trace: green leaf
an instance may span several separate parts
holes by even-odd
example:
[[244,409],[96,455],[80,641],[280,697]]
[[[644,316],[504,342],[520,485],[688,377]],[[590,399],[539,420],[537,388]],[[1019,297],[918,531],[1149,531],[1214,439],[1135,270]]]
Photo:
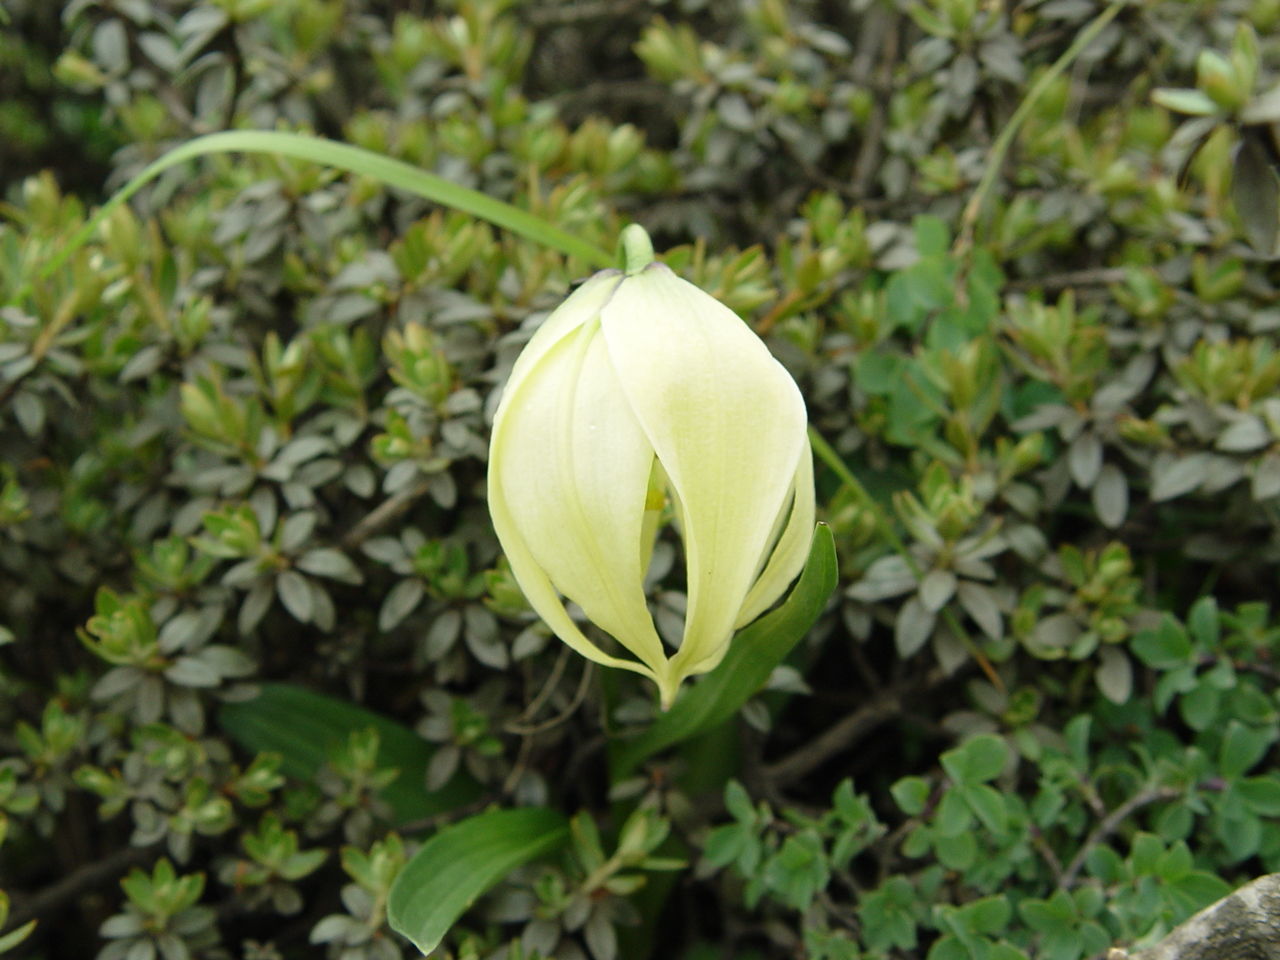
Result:
[[974,784],[992,780],[1002,772],[1009,757],[1008,747],[1002,739],[992,734],[980,734],[968,740],[959,747],[941,754],[941,763],[948,776],[958,784]]
[[988,934],[996,934],[1002,932],[1008,925],[1012,916],[1012,908],[1007,898],[1003,895],[994,895],[971,902],[959,908],[957,917],[967,929],[975,933]]
[[1244,127],[1241,131],[1241,140],[1235,155],[1231,186],[1232,200],[1250,245],[1261,255],[1268,258],[1275,255],[1277,234],[1280,229],[1280,183],[1264,138],[1268,135],[1264,127]]
[[1221,704],[1222,693],[1207,683],[1201,682],[1192,690],[1180,698],[1178,706],[1183,719],[1189,726],[1198,731],[1206,730],[1217,720]]
[[930,948],[925,960],[973,960],[973,955],[959,939],[952,935],[947,935],[936,941]]
[[930,792],[930,786],[922,777],[910,776],[899,780],[891,786],[890,791],[895,801],[903,812],[912,816],[917,815],[923,811]]
[[948,251],[950,240],[947,224],[939,217],[927,215],[919,215],[913,219],[913,229],[918,253],[923,257],[945,255]]
[[1119,882],[1125,878],[1127,873],[1123,860],[1115,850],[1105,845],[1098,845],[1090,850],[1086,858],[1086,862],[1090,875],[1106,885]]
[[1244,778],[1235,786],[1248,807],[1256,814],[1269,817],[1280,816],[1280,779],[1272,775]]
[[1205,596],[1197,600],[1192,606],[1187,618],[1187,629],[1197,642],[1211,649],[1217,646],[1220,636],[1220,621],[1216,599],[1212,596]]
[[[166,170],[203,155],[238,152],[274,154],[313,162],[371,178],[390,186],[477,217],[520,236],[578,258],[599,269],[615,265],[613,255],[531,213],[398,160],[353,145],[302,134],[280,131],[240,130],[214,133],[185,142],[154,161],[114,194],[36,273],[32,282],[38,282],[53,274],[96,232],[102,222],[146,184]],[[15,302],[25,297],[25,289],[13,298]]]
[[1233,720],[1228,725],[1221,745],[1219,761],[1221,774],[1224,778],[1233,779],[1241,776],[1260,761],[1272,743],[1274,738],[1272,734],[1265,730],[1256,730]]
[[723,661],[704,680],[682,694],[671,708],[635,739],[614,744],[611,760],[612,782],[617,783],[645,759],[666,748],[704,732],[726,721],[765,684],[772,672],[817,619],[837,581],[837,570],[834,540],[829,526],[819,523],[815,529],[808,561],[789,597],[780,607],[762,617],[735,636]]
[[872,951],[884,951],[894,946],[904,950],[914,950],[917,944],[917,923],[912,909],[918,898],[915,890],[905,877],[896,876],[888,879],[880,888],[865,895],[857,908],[862,926],[863,939]]
[[1185,917],[1227,896],[1233,891],[1230,885],[1216,875],[1203,871],[1195,871],[1168,885],[1169,894],[1181,905]]
[[954,788],[944,794],[938,806],[935,824],[939,835],[945,837],[954,837],[970,832],[973,820],[972,813],[959,788]]
[[311,780],[335,749],[345,743],[352,732],[373,728],[379,734],[379,764],[400,769],[400,776],[381,791],[381,796],[392,807],[397,823],[403,824],[444,813],[475,801],[480,795],[480,787],[464,774],[457,775],[438,791],[428,791],[424,786],[426,770],[435,749],[409,729],[375,713],[343,701],[288,684],[262,683],[259,696],[251,701],[224,704],[218,718],[225,732],[249,751],[279,753],[283,759],[281,772],[301,780]]
[[38,921],[34,919],[17,928],[9,931],[0,937],[0,953],[11,950],[26,939],[34,930]]
[[961,788],[961,795],[969,808],[992,833],[1001,834],[1008,828],[1008,812],[1003,796],[991,786],[984,784],[971,784]]
[[569,837],[569,824],[562,814],[547,808],[530,807],[511,810],[491,810],[446,827],[426,842],[406,865],[392,886],[388,903],[388,922],[393,929],[410,939],[424,955],[433,952],[455,921],[484,893],[518,866],[563,846]]
[[1132,650],[1147,666],[1161,670],[1170,670],[1187,664],[1191,661],[1193,650],[1191,642],[1182,626],[1172,616],[1166,615],[1157,628],[1140,631],[1132,642]]
[[941,864],[950,870],[965,871],[971,868],[977,860],[978,848],[973,832],[965,832],[953,837],[935,837],[934,842],[934,850]]
[[1158,105],[1175,112],[1193,116],[1212,116],[1219,113],[1219,107],[1209,96],[1197,89],[1183,88],[1160,88],[1152,92],[1152,100]]
[[1145,832],[1140,832],[1133,838],[1130,857],[1130,863],[1133,873],[1138,876],[1155,874],[1158,862],[1164,853],[1165,849],[1159,838],[1152,834]]

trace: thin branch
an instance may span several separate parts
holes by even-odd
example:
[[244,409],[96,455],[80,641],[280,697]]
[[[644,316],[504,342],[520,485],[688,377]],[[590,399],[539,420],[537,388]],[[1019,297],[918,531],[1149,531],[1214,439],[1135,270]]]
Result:
[[587,660],[577,688],[570,702],[560,714],[548,720],[538,724],[529,726],[523,726],[517,723],[511,723],[504,726],[505,731],[527,737],[531,737],[552,728],[566,721],[578,708],[585,698],[593,672],[593,664]]
[[1154,803],[1175,799],[1182,795],[1182,791],[1172,787],[1151,787],[1136,794],[1116,808],[1101,821],[1088,835],[1073,859],[1062,873],[1058,885],[1059,890],[1068,890],[1073,886],[1090,852],[1097,846],[1118,830],[1123,823],[1138,810]]
[[596,2],[575,2],[562,5],[522,10],[521,14],[532,26],[554,26],[580,23],[601,20],[616,20],[640,9],[643,5],[643,0],[596,0]]
[[[870,513],[884,539],[902,559],[917,582],[923,581],[924,573],[916,559],[898,533],[888,513],[870,494],[835,450],[812,425],[808,431],[812,447],[816,456],[832,470],[844,485]],[[948,604],[938,613],[945,625],[961,643],[996,689],[1003,690],[1005,685],[985,654],[973,639]]]
[[871,700],[786,757],[764,768],[763,775],[767,780],[788,782],[802,777],[835,756],[848,750],[872,730],[901,713],[905,700],[917,693],[937,686],[947,679],[945,672],[935,666],[922,681],[908,682],[883,690]]
[[426,478],[419,478],[414,484],[390,496],[361,520],[344,535],[341,541],[342,547],[347,550],[355,549],[371,536],[404,513],[414,502],[428,491],[431,481]]
[[35,893],[29,898],[16,903],[11,915],[8,929],[17,929],[33,919],[48,918],[70,901],[93,889],[116,879],[129,868],[146,864],[156,856],[153,848],[124,847],[114,851],[101,860],[86,864],[59,881]]
[[1010,290],[1056,290],[1086,286],[1110,285],[1123,282],[1129,273],[1128,269],[1120,267],[1098,268],[1064,272],[1037,278],[1011,281],[1006,287]]

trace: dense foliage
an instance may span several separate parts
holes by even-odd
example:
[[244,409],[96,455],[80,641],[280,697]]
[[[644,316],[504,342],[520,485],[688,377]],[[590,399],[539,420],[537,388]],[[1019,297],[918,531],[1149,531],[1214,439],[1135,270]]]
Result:
[[[1274,280],[1280,4],[1273,0],[1030,0],[525,0],[9,0],[0,41],[0,676],[0,826],[5,948],[36,957],[388,960],[417,953],[387,922],[390,885],[424,840],[474,816],[570,817],[567,840],[508,870],[446,936],[440,957],[1078,959],[1154,939],[1246,878],[1280,869],[1276,581],[1280,566],[1280,310]],[[654,723],[653,690],[634,676],[590,669],[532,617],[499,554],[483,500],[488,423],[515,353],[588,265],[356,176],[276,156],[230,154],[176,167],[146,188],[49,277],[37,276],[108,193],[179,141],[230,127],[311,131],[391,155],[521,206],[606,249],[627,221],[645,224],[669,265],[741,313],[795,375],[831,455],[818,458],[819,512],[835,532],[841,584],[816,627],[735,719],[625,772],[606,749]],[[660,544],[650,595],[660,629],[677,637],[683,600],[673,544]]]

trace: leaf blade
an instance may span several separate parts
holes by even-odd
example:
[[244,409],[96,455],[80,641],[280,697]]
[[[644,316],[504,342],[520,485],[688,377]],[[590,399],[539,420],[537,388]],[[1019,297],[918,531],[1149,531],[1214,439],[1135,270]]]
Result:
[[343,743],[352,732],[373,727],[379,734],[379,759],[400,771],[399,777],[380,792],[393,811],[397,823],[402,824],[435,816],[474,801],[480,794],[480,787],[462,774],[437,791],[430,792],[425,789],[425,774],[435,749],[413,731],[381,715],[346,702],[285,683],[263,683],[256,699],[222,705],[218,721],[225,732],[249,751],[278,753],[283,757],[282,771],[301,780],[311,780],[336,747]]
[[568,822],[562,814],[546,807],[488,811],[443,828],[423,845],[403,869],[392,886],[388,903],[388,920],[393,929],[410,939],[425,955],[437,947],[451,926],[478,898],[513,869],[564,844],[569,836]]

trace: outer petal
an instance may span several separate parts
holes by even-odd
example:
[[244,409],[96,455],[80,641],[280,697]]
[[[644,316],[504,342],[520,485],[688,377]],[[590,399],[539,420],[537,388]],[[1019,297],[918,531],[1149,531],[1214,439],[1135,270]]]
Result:
[[601,313],[602,331],[617,378],[668,476],[680,504],[687,561],[689,603],[683,644],[671,662],[673,680],[688,675],[690,666],[704,669],[722,656],[749,589],[770,544],[774,523],[792,489],[806,440],[804,403],[794,382],[763,344],[733,312],[660,264],[653,264],[637,275],[627,277]]
[[739,629],[753,621],[773,604],[802,569],[808,554],[816,519],[812,456],[811,450],[806,447],[801,456],[795,479],[795,491],[784,528],[763,570],[750,591],[735,623],[735,629]]
[[547,317],[534,333],[517,358],[507,382],[494,420],[495,430],[510,399],[520,384],[539,363],[542,357],[564,337],[574,332],[585,323],[598,317],[601,309],[616,290],[622,278],[621,271],[605,270],[592,275],[575,290]]
[[491,486],[499,491],[513,525],[533,561],[560,593],[579,604],[590,619],[618,639],[659,677],[667,673],[667,660],[647,608],[642,583],[642,527],[654,453],[629,408],[608,361],[594,318],[550,346],[516,386],[495,425],[491,457]]

